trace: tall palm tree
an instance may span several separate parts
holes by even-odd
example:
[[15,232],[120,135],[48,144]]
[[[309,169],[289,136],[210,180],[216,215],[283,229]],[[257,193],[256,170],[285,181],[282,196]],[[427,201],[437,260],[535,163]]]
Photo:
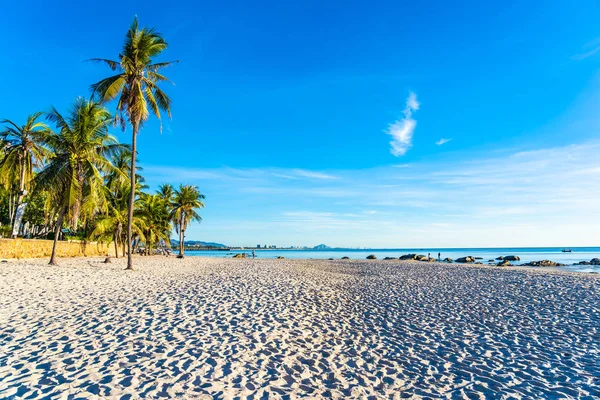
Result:
[[[2,184],[8,189],[11,187],[13,182],[18,182],[18,190],[15,208],[17,210],[22,203],[32,180],[34,169],[38,169],[42,167],[44,161],[49,156],[49,152],[43,145],[45,138],[50,132],[49,127],[44,123],[36,120],[44,113],[38,112],[28,116],[25,124],[21,126],[10,120],[2,120],[0,123],[4,123],[4,129],[0,134],[0,138],[3,144],[4,157],[0,163],[0,179]],[[11,217],[11,223],[14,233],[14,225],[16,222],[16,212]],[[17,235],[12,235],[14,239]]]
[[57,125],[58,132],[49,134],[44,141],[54,154],[46,167],[35,178],[36,188],[48,190],[58,217],[56,221],[54,243],[49,265],[56,265],[56,245],[65,217],[69,225],[76,225],[79,218],[87,219],[106,207],[103,173],[110,172],[114,168],[108,159],[117,153],[126,150],[125,146],[119,144],[115,138],[109,134],[108,129],[113,121],[111,114],[98,103],[78,98],[68,116],[64,117],[54,107],[48,115],[48,119]]
[[[97,96],[102,103],[106,103],[118,98],[116,120],[122,127],[128,122],[132,129],[132,154],[137,155],[136,137],[140,129],[148,118],[151,112],[161,119],[161,110],[167,113],[170,118],[171,99],[158,87],[158,83],[169,80],[158,71],[177,62],[154,62],[154,58],[160,55],[168,46],[162,36],[153,29],[139,28],[137,16],[128,30],[122,50],[117,61],[105,59],[91,59],[106,64],[114,71],[119,70],[117,74],[104,79],[91,86],[93,96]],[[129,209],[127,229],[128,253],[127,269],[133,269],[132,254],[132,224],[135,196],[135,191],[130,192]],[[131,158],[130,186],[135,187],[136,174],[135,156]]]
[[179,189],[175,191],[174,198],[172,202],[172,208],[171,217],[176,229],[179,234],[179,253],[178,258],[184,258],[184,247],[185,231],[192,220],[200,222],[202,219],[196,210],[204,207],[204,203],[202,201],[206,197],[202,194],[201,194],[196,186],[188,185],[180,185]]

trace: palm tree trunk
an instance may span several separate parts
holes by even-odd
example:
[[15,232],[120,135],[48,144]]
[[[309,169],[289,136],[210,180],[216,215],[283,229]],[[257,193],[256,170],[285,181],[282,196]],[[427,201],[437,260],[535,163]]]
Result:
[[[14,204],[13,197],[14,197],[11,189],[8,194],[9,208],[9,219],[11,222],[13,221],[14,213],[13,202]],[[12,223],[11,224],[11,229],[12,227]]]
[[185,248],[184,244],[185,240],[185,230],[182,230],[182,244],[183,242],[181,253],[181,258],[185,257],[184,256]]
[[[17,216],[17,212],[16,212],[21,204],[24,196],[25,172],[25,163],[23,160],[21,167],[20,177],[19,184],[19,191],[13,219],[11,225],[13,233],[16,222]],[[18,234],[12,234],[11,238],[17,238]]]
[[62,207],[61,211],[60,211],[56,226],[53,246],[51,256],[49,263],[49,265],[57,265],[56,260],[56,250],[58,238],[60,233],[65,213],[66,209],[66,207]]
[[127,270],[133,270],[132,248],[131,250],[132,242],[132,224],[134,209],[136,176],[136,172],[135,165],[137,152],[136,147],[136,139],[138,131],[138,124],[134,122],[132,128],[133,128],[132,141],[132,150],[130,178],[130,193],[128,214],[127,231],[127,247],[128,251]]
[[119,258],[118,251],[117,235],[114,235],[114,240],[115,254],[115,258]]
[[183,214],[182,212],[182,217],[180,217],[179,234],[180,238],[179,247],[179,253],[178,258],[183,258],[184,256],[183,251],[184,253],[184,237],[183,232],[184,232],[182,228],[183,226]]

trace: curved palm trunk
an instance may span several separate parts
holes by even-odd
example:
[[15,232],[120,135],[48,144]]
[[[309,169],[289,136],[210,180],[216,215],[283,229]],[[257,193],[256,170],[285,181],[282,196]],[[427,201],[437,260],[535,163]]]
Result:
[[[19,184],[19,191],[16,204],[14,215],[12,219],[12,223],[11,225],[13,232],[16,222],[17,216],[17,212],[16,212],[21,204],[24,196],[25,174],[25,162],[23,161],[21,166],[21,170]],[[17,238],[18,234],[13,234],[15,235],[11,235],[12,239]]]
[[132,224],[134,209],[135,194],[136,174],[135,164],[137,152],[136,147],[136,139],[138,131],[138,124],[134,122],[133,126],[132,143],[132,152],[130,178],[130,193],[128,214],[127,231],[127,247],[128,251],[127,258],[127,270],[133,270],[132,248]]
[[63,207],[60,211],[55,230],[55,234],[53,246],[51,256],[49,263],[49,265],[57,265],[56,260],[56,251],[57,243],[60,232],[62,225],[66,209],[66,207]]

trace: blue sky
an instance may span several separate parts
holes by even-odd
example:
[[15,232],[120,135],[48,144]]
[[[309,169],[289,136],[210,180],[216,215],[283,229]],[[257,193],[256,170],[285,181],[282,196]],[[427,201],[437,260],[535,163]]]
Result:
[[[579,1],[576,6],[566,1],[417,3],[383,2],[179,2],[171,7],[162,2],[103,2],[101,9],[93,3],[31,2],[3,6],[0,117],[21,121],[31,112],[50,108],[66,109],[76,96],[88,96],[88,86],[110,73],[101,66],[82,62],[91,57],[115,58],[132,17],[137,14],[141,24],[156,27],[171,45],[162,60],[182,60],[166,72],[177,86],[164,88],[173,98],[173,119],[164,121],[162,135],[155,120],[148,123],[139,138],[140,160],[152,189],[162,182],[196,184],[207,197],[203,223],[192,226],[186,237],[238,245],[272,244],[394,247],[475,246],[571,246],[600,244],[600,73],[600,5],[594,1]],[[124,143],[130,140],[129,132],[114,131]]]

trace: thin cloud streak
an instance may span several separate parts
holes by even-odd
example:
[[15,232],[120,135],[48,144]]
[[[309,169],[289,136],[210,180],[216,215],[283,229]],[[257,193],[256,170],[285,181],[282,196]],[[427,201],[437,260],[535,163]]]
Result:
[[451,141],[453,139],[449,139],[443,138],[439,140],[435,143],[435,144],[439,146],[443,145]]
[[590,57],[594,55],[600,51],[600,37],[599,37],[588,43],[584,46],[584,49],[590,49],[582,53],[577,54],[572,57],[573,60],[580,61]]

